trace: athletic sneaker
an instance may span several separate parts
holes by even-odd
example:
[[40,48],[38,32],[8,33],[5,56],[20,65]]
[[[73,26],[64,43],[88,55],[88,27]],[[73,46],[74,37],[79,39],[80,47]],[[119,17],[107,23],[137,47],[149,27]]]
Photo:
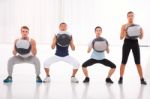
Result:
[[37,83],[42,83],[42,81],[39,75],[38,77],[37,75],[36,80]]
[[108,83],[112,84],[113,82],[110,78],[106,78],[106,83]]
[[89,83],[90,79],[89,77],[86,77],[83,82],[84,83]]
[[118,83],[118,84],[122,84],[123,83],[123,79],[124,78],[120,77]]
[[75,77],[71,77],[71,82],[74,83],[79,83],[78,79]]
[[7,83],[11,83],[12,82],[12,78],[13,77],[9,76],[2,82]]
[[146,80],[145,82],[144,78],[141,79],[141,84],[143,85],[147,85]]
[[50,77],[46,77],[43,81],[45,83],[49,83],[50,81]]

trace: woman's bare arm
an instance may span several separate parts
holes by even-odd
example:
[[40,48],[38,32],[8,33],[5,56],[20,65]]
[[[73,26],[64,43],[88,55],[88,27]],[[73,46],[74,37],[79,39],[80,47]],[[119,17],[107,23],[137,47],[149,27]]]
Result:
[[121,41],[124,37],[125,39],[126,33],[125,25],[122,25],[120,35],[120,39]]
[[141,34],[139,38],[142,39],[143,39],[144,33],[142,27],[141,30]]

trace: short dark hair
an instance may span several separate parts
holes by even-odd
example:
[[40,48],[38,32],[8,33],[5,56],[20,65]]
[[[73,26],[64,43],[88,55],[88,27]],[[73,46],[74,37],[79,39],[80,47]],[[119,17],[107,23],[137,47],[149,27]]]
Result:
[[29,27],[27,26],[22,26],[21,29],[25,29],[29,30]]
[[102,30],[102,27],[98,26],[96,27],[95,28],[95,32],[98,28]]
[[64,25],[62,24],[67,25],[67,23],[63,22],[61,22],[59,26]]
[[128,13],[127,11],[127,16],[130,14],[134,14],[134,12],[133,11],[129,11]]

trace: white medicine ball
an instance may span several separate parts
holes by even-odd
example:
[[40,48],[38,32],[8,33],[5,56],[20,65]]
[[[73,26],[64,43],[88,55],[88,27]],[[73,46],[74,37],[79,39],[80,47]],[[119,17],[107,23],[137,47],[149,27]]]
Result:
[[133,24],[127,27],[127,35],[130,39],[134,39],[138,38],[141,34],[141,26],[136,24]]
[[97,38],[95,38],[92,43],[93,45],[93,49],[97,52],[103,52],[108,48],[108,44],[107,40],[101,37]]
[[57,34],[56,36],[57,40],[57,44],[62,47],[68,47],[72,38],[71,35],[63,33],[64,34]]
[[16,41],[15,48],[18,53],[22,55],[24,55],[30,53],[31,49],[31,46],[30,41],[24,39],[20,39]]

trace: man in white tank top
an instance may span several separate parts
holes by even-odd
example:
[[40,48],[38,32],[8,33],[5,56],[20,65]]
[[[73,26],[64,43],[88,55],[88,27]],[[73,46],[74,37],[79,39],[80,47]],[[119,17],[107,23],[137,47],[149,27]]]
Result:
[[40,82],[38,83],[42,82],[42,81],[39,75],[40,75],[40,62],[38,58],[36,56],[37,53],[36,44],[35,40],[31,38],[29,38],[29,28],[26,26],[22,26],[21,29],[21,38],[15,40],[14,44],[13,55],[15,55],[11,57],[8,61],[7,69],[8,73],[8,77],[4,80],[4,83],[8,83],[12,82],[12,78],[13,68],[15,64],[28,63],[33,64],[35,66],[36,76],[36,82]]

